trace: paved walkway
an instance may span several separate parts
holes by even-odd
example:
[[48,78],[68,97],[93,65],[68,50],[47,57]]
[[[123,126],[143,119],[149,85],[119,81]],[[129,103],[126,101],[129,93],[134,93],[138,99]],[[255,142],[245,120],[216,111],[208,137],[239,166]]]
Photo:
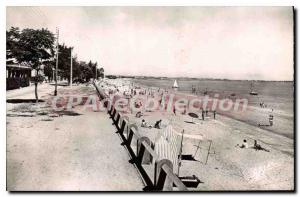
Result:
[[[33,85],[30,86],[17,89],[11,90],[6,91],[6,98],[9,99],[35,99],[35,86]],[[38,85],[38,93],[39,97],[40,97],[45,94],[45,90],[46,90],[48,90],[52,87],[53,91],[51,92],[49,92],[53,94],[54,91],[54,87],[47,83],[43,83]]]
[[42,121],[43,116],[27,117],[7,117],[7,189],[11,191],[22,190],[50,190],[59,191],[63,190],[68,191],[72,190],[97,191],[123,191],[142,190],[144,186],[140,177],[134,166],[128,162],[129,156],[127,152],[121,144],[121,141],[116,133],[111,120],[106,112],[89,112],[77,111],[81,114],[77,116],[71,116],[65,115],[56,118],[52,121]]
[[[8,90],[6,92],[6,98],[9,99],[35,99],[35,88],[34,84],[29,85],[31,86],[23,87],[18,89]],[[55,94],[54,93],[55,87],[54,83],[41,83],[43,84],[38,84],[38,95],[39,99],[44,99],[41,97],[43,97]],[[58,90],[59,90],[65,87],[61,86],[66,84],[66,82],[62,81],[58,83]]]

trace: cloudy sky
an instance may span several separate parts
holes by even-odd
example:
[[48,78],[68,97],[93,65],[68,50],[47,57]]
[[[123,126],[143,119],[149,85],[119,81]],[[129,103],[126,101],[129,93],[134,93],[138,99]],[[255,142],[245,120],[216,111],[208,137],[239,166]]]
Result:
[[80,60],[87,60],[97,61],[105,70],[106,74],[116,74],[133,75],[206,77],[214,78],[275,80],[293,80],[293,11],[291,7],[7,7],[7,30],[12,26],[23,28],[47,28],[53,32],[57,26],[60,30],[60,42],[74,47],[74,51]]

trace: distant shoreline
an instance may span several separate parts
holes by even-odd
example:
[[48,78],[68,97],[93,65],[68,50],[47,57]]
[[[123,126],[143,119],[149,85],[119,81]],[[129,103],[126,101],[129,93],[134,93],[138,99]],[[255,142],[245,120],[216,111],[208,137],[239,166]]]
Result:
[[294,80],[258,80],[252,79],[254,80],[246,79],[230,79],[210,78],[206,78],[188,77],[164,77],[146,76],[136,76],[118,75],[106,75],[108,78],[112,76],[119,78],[125,78],[142,79],[157,79],[162,80],[171,79],[176,80],[174,79],[181,80],[192,80],[209,81],[240,81],[265,82],[294,82]]

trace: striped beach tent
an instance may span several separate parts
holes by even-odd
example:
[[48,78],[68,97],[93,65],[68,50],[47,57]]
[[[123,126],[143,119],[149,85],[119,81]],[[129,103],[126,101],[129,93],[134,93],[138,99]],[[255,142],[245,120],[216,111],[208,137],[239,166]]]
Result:
[[173,164],[173,168],[174,170],[178,168],[178,157],[180,149],[180,142],[181,136],[176,133],[176,132],[171,125],[168,125],[165,129],[161,135],[155,142],[155,144],[154,149],[160,159],[166,159],[170,160]]

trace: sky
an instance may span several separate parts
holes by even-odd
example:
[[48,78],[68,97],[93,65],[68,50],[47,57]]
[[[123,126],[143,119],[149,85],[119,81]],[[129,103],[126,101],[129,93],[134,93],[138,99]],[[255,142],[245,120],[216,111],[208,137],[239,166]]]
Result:
[[293,7],[287,7],[21,7],[6,7],[6,30],[13,26],[22,28],[47,28],[54,33],[57,26],[60,31],[59,42],[74,47],[74,52],[80,60],[87,61],[92,60],[105,69],[105,74],[135,75],[150,76],[183,77],[217,78],[259,80],[293,80]]

